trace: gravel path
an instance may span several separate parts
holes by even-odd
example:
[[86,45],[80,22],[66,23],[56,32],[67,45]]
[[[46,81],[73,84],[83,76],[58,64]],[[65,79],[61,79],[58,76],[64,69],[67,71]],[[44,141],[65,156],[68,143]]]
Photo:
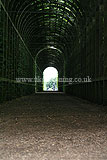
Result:
[[38,95],[33,95],[20,98],[0,105],[0,160],[107,160],[107,110],[106,112],[107,107],[98,106],[79,99],[62,94],[36,94]]

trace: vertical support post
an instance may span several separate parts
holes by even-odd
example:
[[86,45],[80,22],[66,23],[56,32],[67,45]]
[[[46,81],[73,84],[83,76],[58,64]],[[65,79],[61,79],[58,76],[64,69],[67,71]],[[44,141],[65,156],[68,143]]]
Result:
[[105,0],[104,1],[104,80],[103,85],[104,91],[103,90],[104,93],[104,97],[103,99],[104,103],[103,101],[104,105],[107,105],[107,1]]
[[[37,77],[37,56],[35,59],[35,67],[34,65],[35,73],[35,80]],[[37,81],[35,81],[35,93],[37,93]]]
[[[66,72],[65,71],[66,67],[65,64],[65,60],[64,63],[64,67],[63,68],[64,72],[63,76],[64,74],[64,78],[65,78]],[[63,83],[63,91],[65,94],[65,80]]]

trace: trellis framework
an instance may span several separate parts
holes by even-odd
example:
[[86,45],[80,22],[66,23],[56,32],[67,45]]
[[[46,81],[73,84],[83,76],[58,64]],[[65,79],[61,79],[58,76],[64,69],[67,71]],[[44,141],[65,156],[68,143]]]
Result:
[[[70,77],[83,76],[81,77],[89,76],[94,79],[92,83],[76,84],[72,86],[66,87],[66,91],[76,95],[91,100],[95,101],[99,101],[99,103],[105,103],[107,98],[106,95],[106,77],[106,60],[107,60],[104,48],[106,48],[105,40],[106,34],[106,30],[104,27],[106,23],[106,13],[105,15],[106,7],[106,1],[104,0],[39,0],[15,1],[17,0],[1,0],[1,11],[0,9],[1,24],[0,28],[1,34],[1,49],[0,60],[1,66],[0,74],[2,78],[9,79],[4,82],[2,79],[0,82],[1,96],[3,100],[6,99],[10,99],[11,95],[23,94],[27,94],[29,86],[29,93],[33,92],[32,86],[23,85],[9,82],[9,80],[14,80],[17,76],[31,77],[35,76],[34,69],[36,62],[37,69],[37,74],[41,76],[44,69],[48,66],[52,66],[57,68],[61,76]],[[35,57],[37,61],[35,62]]]

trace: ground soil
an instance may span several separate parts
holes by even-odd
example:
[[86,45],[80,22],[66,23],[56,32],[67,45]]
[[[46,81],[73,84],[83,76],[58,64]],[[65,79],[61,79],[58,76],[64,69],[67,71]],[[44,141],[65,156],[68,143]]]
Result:
[[83,101],[74,97],[62,94],[36,94],[38,95],[33,95],[20,98],[5,103],[0,106],[0,160],[107,160],[107,116],[106,105],[105,107],[89,103],[87,101]]

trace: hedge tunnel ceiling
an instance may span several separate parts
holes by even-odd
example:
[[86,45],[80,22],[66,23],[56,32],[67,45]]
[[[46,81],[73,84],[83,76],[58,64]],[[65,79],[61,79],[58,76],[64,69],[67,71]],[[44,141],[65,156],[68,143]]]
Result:
[[[71,51],[73,46],[73,43],[77,37],[78,37],[85,22],[85,17],[88,11],[86,7],[84,7],[88,0],[35,0],[28,0],[24,1],[20,0],[2,0],[2,5],[5,7],[8,14],[18,31],[22,37],[25,43],[29,49],[33,57],[35,57],[38,52],[44,48],[48,47],[47,51],[45,48],[42,52],[47,52],[43,54],[46,55],[47,63],[50,65],[56,66],[56,64],[62,65],[63,58],[61,61],[61,57],[67,58]],[[61,52],[56,52],[55,48],[51,53],[49,48],[49,46],[57,48]],[[42,63],[43,59],[42,61],[40,57],[40,60]],[[59,54],[63,54],[62,56]]]

